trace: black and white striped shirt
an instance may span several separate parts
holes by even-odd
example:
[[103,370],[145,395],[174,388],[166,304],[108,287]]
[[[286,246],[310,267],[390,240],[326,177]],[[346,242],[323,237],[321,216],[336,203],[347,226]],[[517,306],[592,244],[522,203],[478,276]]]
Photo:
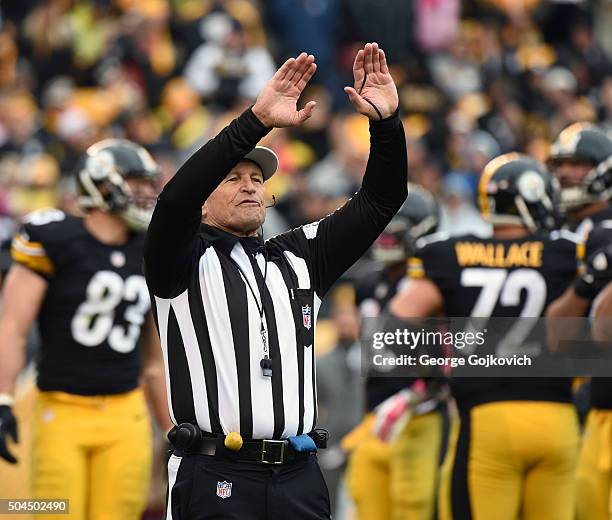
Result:
[[[219,433],[240,432],[244,438],[283,438],[312,430],[316,423],[316,379],[314,367],[314,332],[321,299],[332,284],[363,254],[384,228],[406,198],[407,164],[403,129],[398,116],[371,124],[372,148],[362,188],[345,206],[324,219],[277,236],[263,243],[257,238],[241,238],[216,228],[200,224],[202,204],[231,169],[268,131],[249,109],[191,157],[179,170],[160,195],[148,233],[145,249],[145,270],[164,354],[171,419],[174,423],[195,422],[206,432]],[[260,365],[263,353],[258,305],[262,300],[272,368],[272,377],[264,377]]]

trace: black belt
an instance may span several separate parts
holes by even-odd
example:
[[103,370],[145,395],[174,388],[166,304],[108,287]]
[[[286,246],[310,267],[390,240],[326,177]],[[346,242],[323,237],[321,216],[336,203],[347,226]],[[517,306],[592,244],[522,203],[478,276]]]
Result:
[[[189,423],[182,423],[171,430],[168,434],[168,438],[175,449],[184,454],[200,454],[225,458],[231,460],[254,462],[266,464],[279,464],[307,458],[312,452],[298,452],[288,440],[263,440],[245,439],[240,449],[235,451],[227,448],[224,443],[225,436],[218,436],[202,432],[197,425]],[[327,432],[323,430],[314,430],[308,434],[313,440],[317,448],[325,448],[327,443]]]
[[203,436],[198,447],[188,453],[194,453],[224,458],[232,460],[251,462],[255,462],[265,464],[280,464],[308,458],[312,452],[297,452],[287,440],[244,440],[241,449],[237,451],[230,450],[223,445],[223,437],[216,438]]

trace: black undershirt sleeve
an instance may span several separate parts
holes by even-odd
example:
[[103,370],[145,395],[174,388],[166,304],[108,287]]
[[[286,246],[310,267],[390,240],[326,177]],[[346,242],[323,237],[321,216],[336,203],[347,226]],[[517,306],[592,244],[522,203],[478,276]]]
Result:
[[370,153],[361,189],[342,207],[319,222],[316,236],[308,241],[314,274],[314,288],[321,298],[335,281],[354,263],[362,256],[380,234],[405,201],[408,194],[407,188],[408,170],[406,145],[403,127],[397,111],[393,116],[381,121],[370,121]]
[[166,298],[177,296],[187,287],[189,276],[198,258],[199,229],[201,222],[201,208],[205,201],[229,172],[270,130],[261,123],[249,108],[241,116],[234,120],[216,136],[194,153],[179,169],[174,177],[167,183],[159,197],[147,232],[144,251],[144,265],[146,278],[150,291],[155,295]]

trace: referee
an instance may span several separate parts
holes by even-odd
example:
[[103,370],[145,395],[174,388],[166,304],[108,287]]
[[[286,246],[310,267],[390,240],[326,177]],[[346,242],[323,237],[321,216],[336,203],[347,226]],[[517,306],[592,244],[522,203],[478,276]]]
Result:
[[189,158],[161,193],[148,231],[145,247],[145,271],[164,354],[171,419],[176,426],[169,435],[175,451],[169,462],[168,520],[330,519],[329,496],[315,457],[316,447],[324,447],[324,438],[315,430],[317,413],[314,362],[314,329],[319,306],[327,290],[371,245],[407,197],[407,160],[404,133],[397,111],[398,96],[382,50],[373,42],[358,52],[354,65],[355,88],[344,88],[356,109],[370,118],[371,152],[361,189],[346,205],[324,219],[277,236],[263,243],[257,232],[265,220],[264,182],[274,174],[279,161],[272,151],[255,144],[273,128],[299,125],[311,116],[314,101],[297,111],[297,100],[316,69],[313,56],[304,53],[285,62],[266,85],[255,104]]

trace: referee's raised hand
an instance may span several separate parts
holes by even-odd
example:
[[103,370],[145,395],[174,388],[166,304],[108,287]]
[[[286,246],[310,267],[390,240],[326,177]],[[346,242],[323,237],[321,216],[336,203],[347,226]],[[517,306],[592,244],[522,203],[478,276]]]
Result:
[[344,88],[351,102],[361,114],[365,115],[374,120],[380,120],[392,116],[397,109],[399,101],[397,90],[388,68],[384,51],[378,47],[378,43],[367,43],[357,54],[353,65],[354,87]]
[[295,126],[300,124],[309,118],[316,104],[314,101],[308,102],[303,109],[297,111],[297,102],[306,85],[316,71],[315,57],[302,52],[297,58],[290,58],[282,65],[266,85],[258,97],[252,111],[263,124],[269,128],[278,127],[276,128]]

